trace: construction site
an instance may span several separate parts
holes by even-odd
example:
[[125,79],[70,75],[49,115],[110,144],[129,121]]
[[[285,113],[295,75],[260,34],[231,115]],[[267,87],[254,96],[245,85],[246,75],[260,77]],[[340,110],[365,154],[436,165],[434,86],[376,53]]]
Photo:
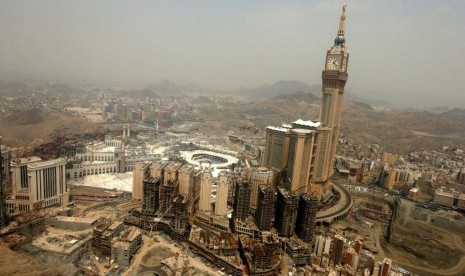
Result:
[[394,260],[393,265],[402,267],[420,275],[458,275],[465,270],[465,236],[462,231],[465,227],[465,221],[461,213],[451,210],[445,210],[435,207],[430,207],[405,199],[398,200],[398,208],[393,208],[397,199],[381,191],[353,186],[349,190],[356,201],[348,221],[339,221],[335,226],[345,232],[344,236],[363,239],[364,247],[380,259],[386,257]]

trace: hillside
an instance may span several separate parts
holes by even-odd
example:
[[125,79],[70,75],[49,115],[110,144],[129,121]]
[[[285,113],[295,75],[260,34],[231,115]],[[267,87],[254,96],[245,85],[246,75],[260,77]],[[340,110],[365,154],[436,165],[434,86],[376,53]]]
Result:
[[441,115],[452,120],[455,120],[465,122],[465,109],[461,108],[454,108],[454,109],[443,112]]
[[[422,149],[437,149],[444,145],[465,146],[465,123],[450,119],[442,115],[425,112],[380,111],[374,109],[368,104],[346,100],[344,103],[341,122],[342,126],[342,132],[350,142],[359,143],[376,143],[384,146],[387,150],[398,153]],[[278,125],[291,122],[300,118],[305,119],[318,119],[320,101],[319,98],[310,93],[293,93],[276,96],[270,99],[235,106],[220,110],[216,109],[213,113],[209,110],[203,114],[203,118],[213,118],[224,123],[216,122],[215,132],[224,128],[228,131],[229,127],[254,126],[261,132],[267,125]]]
[[310,86],[305,83],[298,81],[286,81],[282,80],[273,84],[268,84],[257,87],[251,88],[243,88],[237,91],[231,92],[231,95],[238,96],[246,97],[250,100],[257,100],[270,99],[274,97],[289,94],[294,94],[297,92],[309,93],[318,94],[321,90],[321,86],[317,85]]
[[3,137],[3,143],[12,146],[24,146],[30,144],[35,139],[46,139],[55,130],[65,127],[72,126],[78,131],[83,131],[91,128],[93,124],[84,120],[84,119],[73,117],[69,115],[60,113],[56,111],[48,109],[32,109],[30,110],[22,110],[12,111],[4,113],[0,113],[0,133]]

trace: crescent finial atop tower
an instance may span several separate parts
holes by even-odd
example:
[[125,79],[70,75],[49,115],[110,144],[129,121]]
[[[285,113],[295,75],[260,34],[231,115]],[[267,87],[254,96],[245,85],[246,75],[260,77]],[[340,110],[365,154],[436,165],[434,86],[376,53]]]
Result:
[[342,13],[340,17],[340,21],[339,28],[338,32],[337,37],[335,40],[335,45],[344,45],[345,43],[345,37],[344,39],[345,32],[345,28],[346,10],[347,6],[345,2],[342,6]]

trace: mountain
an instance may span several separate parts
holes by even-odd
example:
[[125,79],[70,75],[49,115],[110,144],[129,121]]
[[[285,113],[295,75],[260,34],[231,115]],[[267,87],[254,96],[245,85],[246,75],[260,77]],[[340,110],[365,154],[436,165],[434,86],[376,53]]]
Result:
[[299,81],[286,81],[282,80],[272,84],[268,84],[252,88],[243,88],[239,90],[230,92],[232,95],[244,97],[250,100],[258,100],[269,99],[280,95],[293,94],[297,92],[310,93],[317,95],[321,94],[321,85],[315,85],[309,86],[309,85]]
[[152,91],[154,94],[164,96],[178,96],[182,95],[195,96],[201,96],[199,95],[208,96],[219,96],[217,95],[223,96],[225,92],[218,90],[200,86],[196,84],[192,83],[187,84],[183,85],[179,85],[171,82],[165,79],[159,82],[150,85],[146,87],[146,90]]
[[441,113],[441,115],[452,120],[455,120],[465,122],[465,109],[461,108],[454,108],[454,109]]

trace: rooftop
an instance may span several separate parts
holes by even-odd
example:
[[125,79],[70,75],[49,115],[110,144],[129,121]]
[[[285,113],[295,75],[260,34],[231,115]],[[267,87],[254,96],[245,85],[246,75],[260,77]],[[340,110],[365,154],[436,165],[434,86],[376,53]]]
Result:
[[310,127],[315,128],[319,127],[321,124],[321,122],[317,121],[307,120],[307,121],[300,119],[296,120],[298,121],[293,122],[293,124],[298,125]]
[[289,129],[284,127],[279,127],[269,126],[265,129],[267,129],[275,131],[282,132],[286,133]]
[[314,130],[304,129],[296,128],[298,129],[292,129],[291,131],[298,134],[309,134],[315,132]]
[[56,159],[44,161],[35,162],[31,164],[28,165],[29,168],[38,168],[51,166],[58,165],[62,165],[66,164],[66,160],[63,158],[58,158]]

